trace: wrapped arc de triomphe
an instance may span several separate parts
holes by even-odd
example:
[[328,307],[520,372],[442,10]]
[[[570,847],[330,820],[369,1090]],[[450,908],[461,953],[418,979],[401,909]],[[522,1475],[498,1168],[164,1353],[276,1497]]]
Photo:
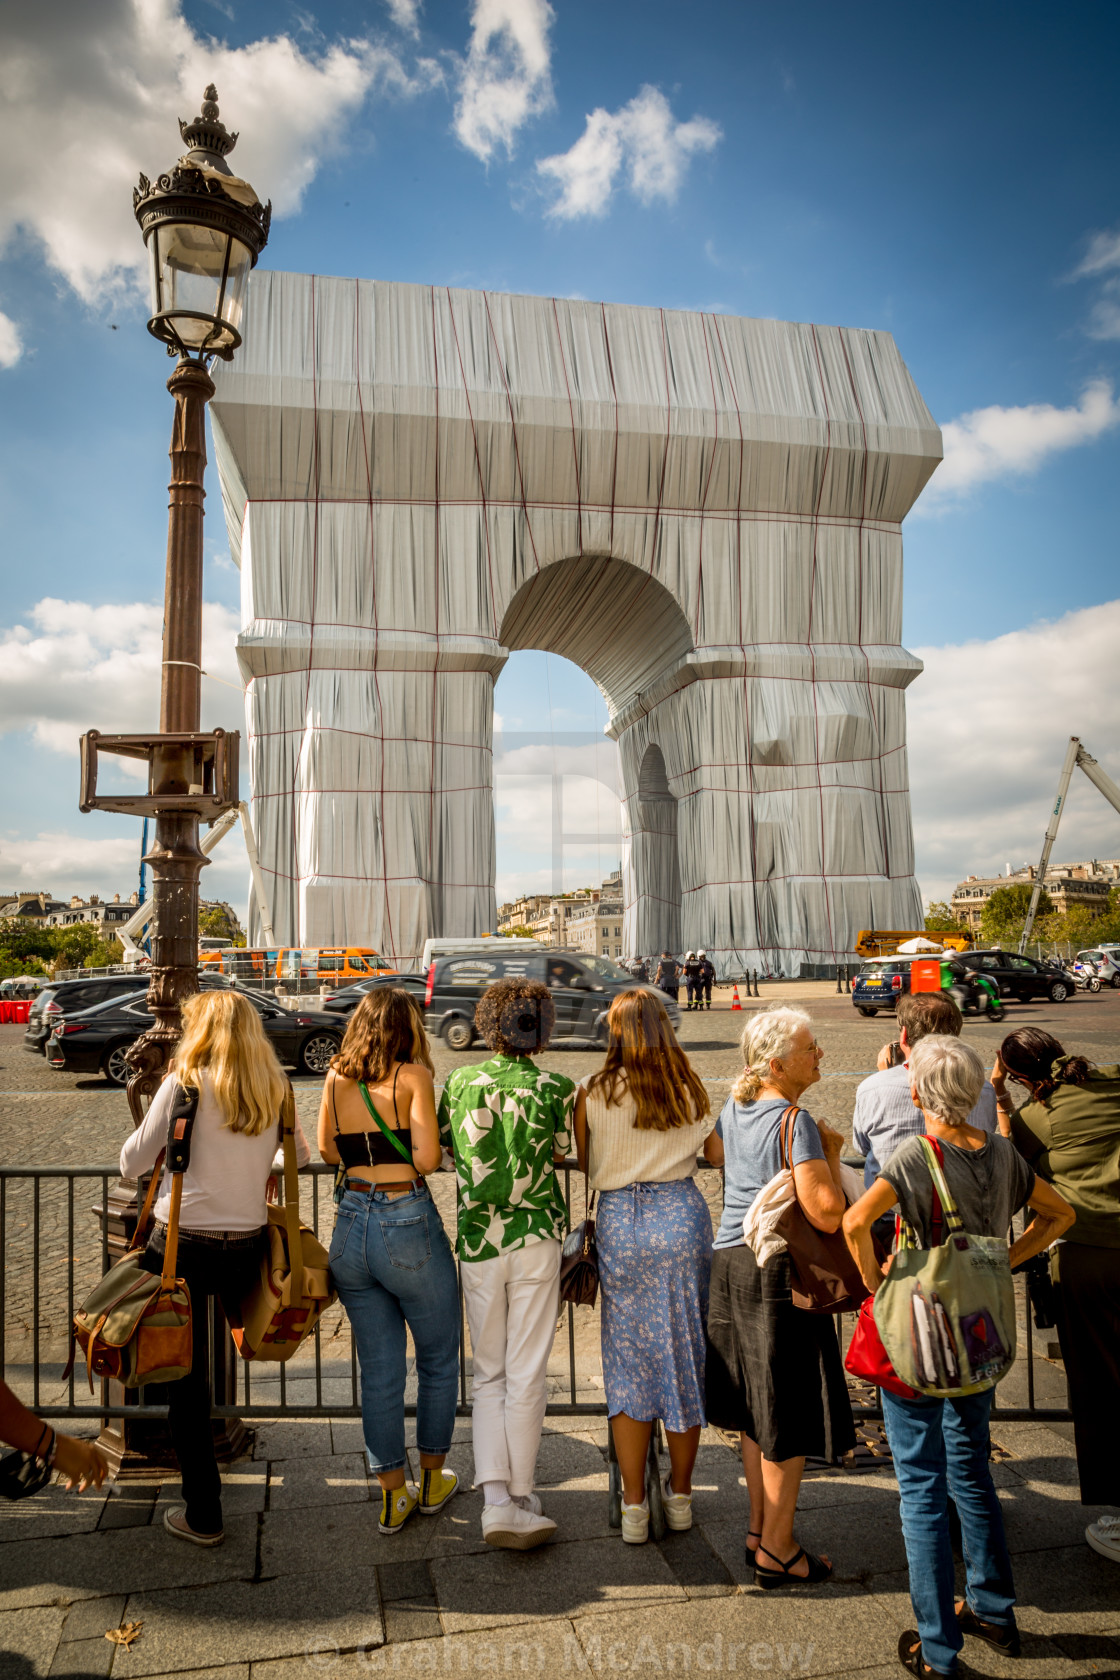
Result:
[[941,437],[889,334],[576,301],[264,272],[253,277],[240,356],[217,373],[214,432],[230,539],[242,571],[243,626],[238,645],[247,698],[253,817],[278,940],[295,944],[367,943],[408,965],[429,935],[475,935],[494,928],[493,684],[511,649],[547,649],[577,662],[601,687],[620,749],[624,807],[625,949],[636,953],[705,946],[723,975],[753,967],[787,972],[848,957],[860,926],[917,927],[903,691],[922,667],[900,644],[903,577],[900,523],[941,458]]

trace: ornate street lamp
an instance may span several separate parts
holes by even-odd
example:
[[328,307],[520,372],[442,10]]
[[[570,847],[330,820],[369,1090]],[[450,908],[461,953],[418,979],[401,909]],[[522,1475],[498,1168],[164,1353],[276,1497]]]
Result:
[[[151,972],[148,1002],[156,1023],[128,1052],[134,1072],[126,1091],[135,1125],[161,1081],[181,1030],[180,1002],[197,989],[199,874],[206,860],[198,845],[199,819],[213,820],[238,803],[238,733],[200,729],[205,406],[215,392],[208,370],[214,356],[230,359],[241,342],[239,330],[248,276],[267,240],[271,211],[225,161],[238,140],[219,120],[216,89],[208,86],[199,117],[179,129],[189,150],[153,184],[142,174],[132,202],[151,260],[152,311],[148,328],[178,360],[167,386],[174,399],[159,734],[106,736],[93,729],[82,737],[81,810],[108,810],[155,818],[155,842],[144,860],[152,870]],[[103,1431],[101,1441],[117,1459],[129,1458],[123,1473],[141,1474],[165,1451],[158,1432],[126,1421]],[[98,756],[104,752],[147,763],[148,791],[137,795],[98,794]],[[132,1235],[137,1215],[135,1187],[122,1182],[109,1196],[110,1247],[119,1250]],[[213,1369],[214,1391],[228,1402],[234,1397],[229,1336],[217,1333]],[[240,1420],[231,1418],[224,1423],[218,1456],[235,1456],[246,1436]],[[113,1386],[114,1401],[134,1399]]]
[[[241,341],[239,329],[248,276],[267,240],[272,205],[261,205],[251,185],[233,175],[226,160],[239,138],[220,121],[215,87],[206,88],[200,116],[179,126],[188,151],[153,183],[142,175],[132,200],[149,254],[153,312],[147,328],[179,359],[167,386],[176,402],[173,427],[160,720],[160,735],[110,736],[92,730],[82,738],[82,811],[101,809],[155,817],[157,838],[146,860],[152,868],[151,981],[148,998],[156,1023],[129,1052],[135,1072],[127,1092],[135,1123],[158,1086],[180,1031],[180,1001],[197,989],[198,880],[205,859],[198,847],[199,819],[215,819],[238,801],[238,734],[200,731],[205,406],[215,392],[207,367],[216,355],[230,360]],[[98,756],[108,752],[148,763],[148,793],[134,796],[97,794]]]

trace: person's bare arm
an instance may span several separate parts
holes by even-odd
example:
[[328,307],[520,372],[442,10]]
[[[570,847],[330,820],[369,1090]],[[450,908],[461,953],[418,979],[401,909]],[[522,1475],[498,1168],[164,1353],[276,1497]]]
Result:
[[845,1239],[867,1287],[874,1294],[891,1266],[889,1260],[881,1266],[875,1255],[871,1233],[873,1223],[897,1203],[897,1195],[892,1185],[884,1178],[878,1178],[862,1197],[849,1208],[843,1216],[843,1228]]
[[336,1076],[333,1070],[327,1073],[324,1084],[317,1125],[317,1142],[321,1158],[328,1164],[338,1165],[340,1160],[334,1137],[334,1130],[330,1106],[334,1080]]
[[713,1167],[723,1167],[725,1163],[724,1141],[714,1128],[709,1134],[704,1144],[703,1153],[706,1161]]
[[1054,1187],[1037,1175],[1029,1200],[1033,1217],[1021,1236],[1012,1244],[1009,1253],[1010,1265],[1014,1267],[1047,1248],[1076,1221],[1075,1211]]
[[586,1091],[581,1085],[577,1090],[574,1110],[573,1123],[575,1150],[580,1170],[586,1175],[588,1168],[588,1138],[586,1100]]
[[426,1068],[418,1064],[411,1064],[405,1074],[411,1091],[410,1126],[413,1165],[420,1174],[430,1174],[440,1167],[442,1157],[435,1103],[433,1078]]
[[66,1486],[72,1490],[76,1485],[81,1492],[91,1486],[100,1488],[109,1470],[108,1460],[97,1445],[55,1432],[52,1425],[43,1421],[22,1404],[6,1383],[0,1381],[0,1439],[19,1450],[36,1456],[50,1451],[51,1440],[54,1435],[54,1465],[66,1479]]

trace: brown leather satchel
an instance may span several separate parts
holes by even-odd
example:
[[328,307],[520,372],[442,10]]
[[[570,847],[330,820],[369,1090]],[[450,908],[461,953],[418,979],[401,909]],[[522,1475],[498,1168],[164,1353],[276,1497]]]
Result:
[[560,1299],[579,1305],[595,1306],[599,1284],[599,1269],[593,1212],[594,1191],[589,1201],[586,1218],[571,1231],[563,1244],[560,1271]]
[[828,1233],[811,1224],[798,1199],[792,1163],[792,1148],[794,1128],[799,1109],[791,1104],[783,1114],[780,1131],[781,1167],[789,1169],[794,1189],[794,1201],[783,1213],[775,1228],[786,1241],[790,1262],[792,1300],[795,1306],[811,1312],[832,1314],[857,1310],[869,1293],[845,1240],[842,1229]]

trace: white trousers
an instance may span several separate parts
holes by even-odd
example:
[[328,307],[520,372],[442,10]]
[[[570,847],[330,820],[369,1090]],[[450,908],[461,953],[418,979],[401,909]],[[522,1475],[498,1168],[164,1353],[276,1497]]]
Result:
[[461,1275],[473,1355],[472,1416],[476,1486],[488,1481],[507,1483],[512,1496],[531,1494],[547,1398],[547,1368],[555,1333],[559,1301],[560,1241],[547,1238],[489,1259],[461,1264]]

